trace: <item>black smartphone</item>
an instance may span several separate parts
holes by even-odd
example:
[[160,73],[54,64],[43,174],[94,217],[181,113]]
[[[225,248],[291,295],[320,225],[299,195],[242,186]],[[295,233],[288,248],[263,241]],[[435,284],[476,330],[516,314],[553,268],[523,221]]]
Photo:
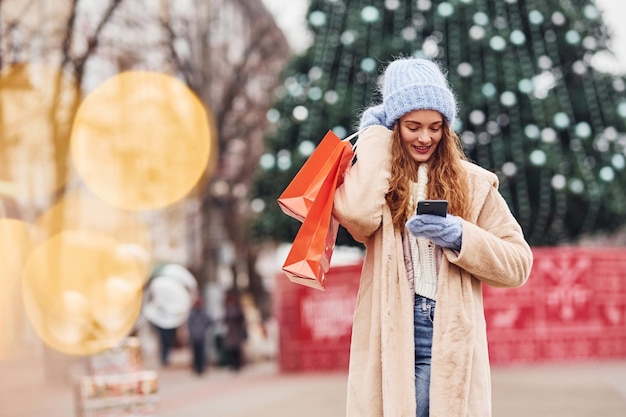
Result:
[[417,214],[430,214],[439,216],[446,217],[447,213],[448,201],[446,200],[422,200],[418,201]]

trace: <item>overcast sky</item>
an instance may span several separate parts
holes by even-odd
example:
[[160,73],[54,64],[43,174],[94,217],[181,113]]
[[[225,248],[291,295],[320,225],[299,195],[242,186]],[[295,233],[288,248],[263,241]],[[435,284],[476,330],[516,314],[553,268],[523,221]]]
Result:
[[[626,1],[622,0],[596,0],[596,4],[603,13],[604,21],[612,32],[613,34],[612,38],[613,44],[611,48],[612,50],[617,56],[620,68],[626,73],[626,27],[624,23],[624,18],[626,15]],[[305,3],[306,3],[306,0],[301,0]]]
[[263,0],[269,10],[273,13],[278,24],[285,32],[292,48],[298,52],[306,48],[311,43],[311,37],[307,32],[305,17],[308,6],[308,0]]
[[[305,16],[308,5],[308,0],[263,0],[266,4],[269,10],[274,14],[278,24],[286,33],[291,46],[295,51],[299,52],[305,49],[311,43],[311,38],[307,31],[305,24]],[[613,44],[611,48],[613,52],[617,55],[618,62],[614,64],[617,67],[612,70],[626,72],[626,25],[623,20],[626,15],[626,1],[622,0],[596,0],[596,4],[603,13],[604,21],[613,33]]]

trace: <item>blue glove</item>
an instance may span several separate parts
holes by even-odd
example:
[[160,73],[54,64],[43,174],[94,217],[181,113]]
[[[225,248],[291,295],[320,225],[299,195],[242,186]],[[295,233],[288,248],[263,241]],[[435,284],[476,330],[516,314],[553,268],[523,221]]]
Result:
[[364,111],[361,117],[359,128],[361,130],[372,125],[382,125],[391,128],[387,125],[387,121],[386,114],[384,108],[382,104],[368,108]]
[[459,218],[449,214],[445,217],[428,214],[413,215],[407,222],[406,226],[410,234],[416,237],[425,237],[437,245],[446,248],[452,249],[458,251],[461,249],[462,239],[462,224]]

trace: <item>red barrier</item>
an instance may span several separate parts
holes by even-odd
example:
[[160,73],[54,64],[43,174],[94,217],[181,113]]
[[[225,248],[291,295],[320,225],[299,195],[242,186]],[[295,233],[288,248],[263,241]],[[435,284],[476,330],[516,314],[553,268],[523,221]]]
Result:
[[[551,248],[534,248],[535,259],[529,282],[519,289],[500,289],[484,286],[484,301],[491,361],[495,364],[530,363],[553,361],[578,361],[621,358],[626,358],[626,249],[557,247]],[[324,292],[292,283],[282,274],[278,274],[274,303],[280,327],[279,347],[280,367],[283,372],[330,370],[346,370],[348,365],[351,327],[361,265],[331,267],[327,277],[327,288]]]
[[515,289],[500,289],[484,286],[484,300],[491,361],[495,364],[526,363],[626,358],[626,249],[606,248],[551,248],[534,248],[535,258],[530,278],[525,286]]
[[321,291],[290,282],[284,274],[278,274],[276,289],[274,293],[274,304],[280,327],[279,345],[280,367],[282,372],[336,370],[347,370],[348,364],[352,321],[361,268],[359,265],[339,266],[331,267],[326,276],[326,290]]

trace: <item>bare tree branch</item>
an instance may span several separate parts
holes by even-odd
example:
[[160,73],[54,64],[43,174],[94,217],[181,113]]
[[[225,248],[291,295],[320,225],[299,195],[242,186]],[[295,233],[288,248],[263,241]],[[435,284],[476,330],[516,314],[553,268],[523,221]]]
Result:
[[[99,44],[100,36],[104,28],[110,21],[113,14],[118,7],[124,0],[112,0],[102,17],[93,34],[89,36],[86,51],[79,57],[75,60],[74,67],[75,67],[74,72],[77,79],[82,79],[85,63],[97,48]],[[73,6],[72,18],[74,18],[75,11]],[[75,5],[77,0],[73,0]]]

